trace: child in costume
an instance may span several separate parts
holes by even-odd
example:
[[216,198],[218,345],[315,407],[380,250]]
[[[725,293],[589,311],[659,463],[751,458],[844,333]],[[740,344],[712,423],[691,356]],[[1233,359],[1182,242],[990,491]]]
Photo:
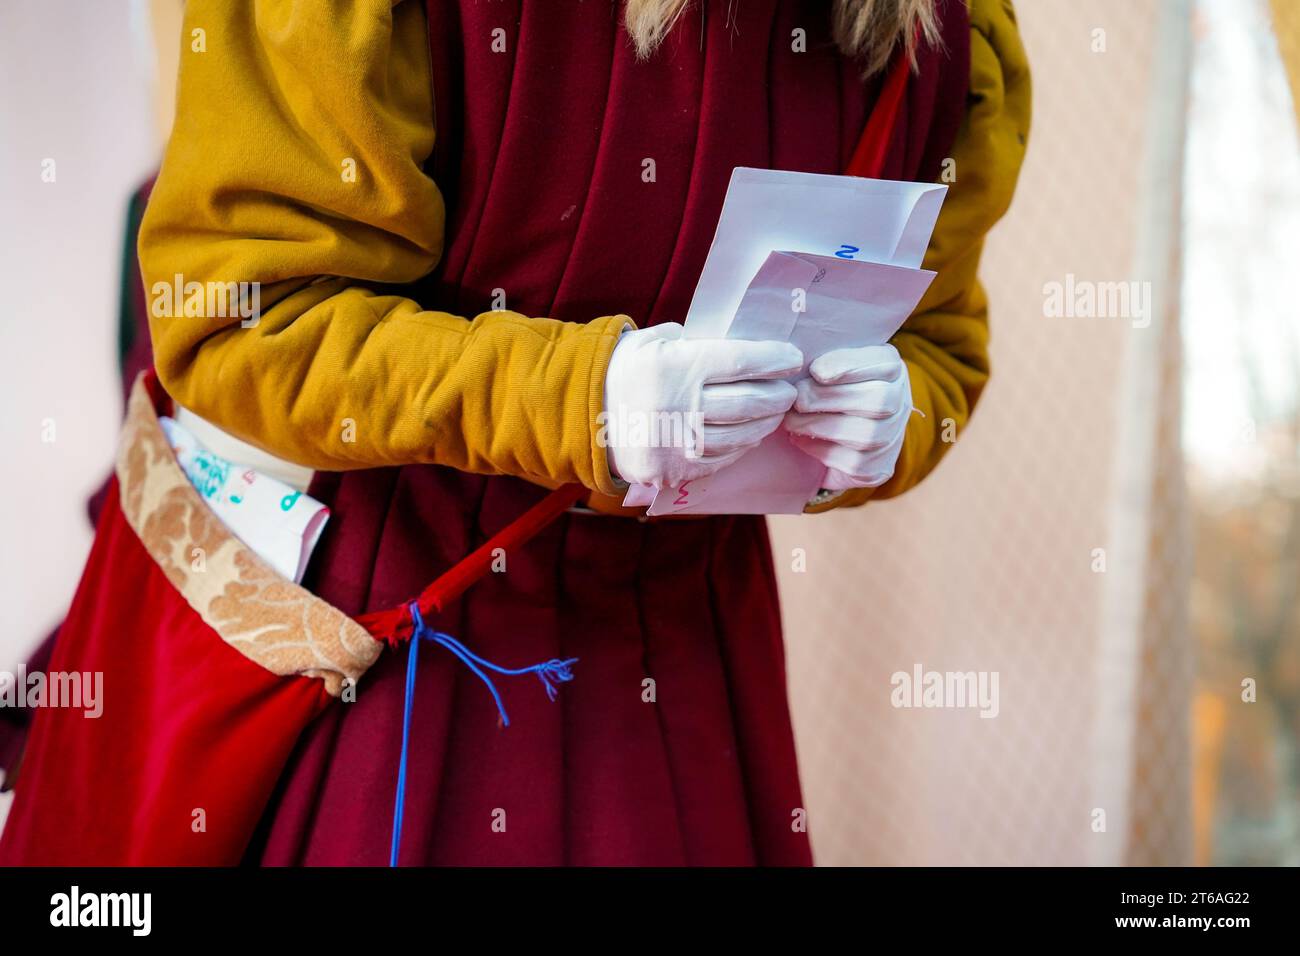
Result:
[[[376,0],[287,3],[192,0],[186,11],[177,120],[139,238],[146,290],[161,282],[259,283],[260,315],[153,315],[156,377],[136,384],[110,502],[51,669],[105,669],[105,721],[96,730],[37,714],[0,862],[381,863],[389,859],[395,767],[405,772],[402,864],[805,864],[811,861],[788,711],[775,577],[763,518],[743,515],[649,522],[619,504],[624,486],[722,466],[785,423],[827,467],[825,490],[807,510],[817,513],[899,494],[921,481],[947,449],[945,422],[963,428],[988,377],[986,301],[975,275],[983,238],[1011,199],[1028,132],[1029,78],[1009,0],[894,0],[572,3]],[[840,173],[847,169],[892,63],[911,74],[876,174],[887,179],[935,180],[946,166],[956,172],[925,263],[939,275],[892,345],[866,355],[830,353],[829,372],[795,388],[778,380],[802,359],[776,344],[682,340],[680,330],[734,166]],[[282,578],[213,516],[177,464],[157,420],[181,407],[231,437],[230,460],[245,446],[314,472],[305,493],[331,510],[302,587]],[[511,664],[579,659],[579,675],[555,700],[508,688],[510,728],[458,653],[421,652],[402,762],[406,668],[355,620],[406,601],[557,485],[585,487],[584,499],[430,621],[484,659]],[[706,457],[689,462],[676,450],[608,454],[597,422],[613,401],[649,413],[704,407]],[[130,772],[95,782],[96,812],[67,767],[120,764]],[[106,834],[96,811],[122,822]]]

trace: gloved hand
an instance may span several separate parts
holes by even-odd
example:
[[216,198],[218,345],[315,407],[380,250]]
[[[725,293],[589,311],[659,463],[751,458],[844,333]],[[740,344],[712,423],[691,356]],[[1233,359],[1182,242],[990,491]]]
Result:
[[821,487],[830,490],[880,486],[892,477],[913,407],[907,366],[892,345],[832,350],[815,359],[809,367],[810,377],[799,381],[794,409],[784,420],[793,442],[829,469]]
[[739,458],[777,428],[796,398],[796,388],[782,379],[801,370],[803,359],[800,350],[787,342],[684,338],[681,323],[667,323],[623,333],[611,357],[605,381],[603,430],[611,472],[628,482],[676,488],[684,481],[704,477]]

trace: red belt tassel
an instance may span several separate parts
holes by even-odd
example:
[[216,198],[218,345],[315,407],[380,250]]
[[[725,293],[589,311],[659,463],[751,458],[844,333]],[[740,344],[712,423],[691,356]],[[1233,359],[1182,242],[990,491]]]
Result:
[[[416,599],[422,615],[431,616],[441,611],[490,570],[497,548],[507,554],[527,542],[561,514],[581,499],[587,491],[581,484],[569,484],[556,489],[432,582]],[[413,629],[408,601],[397,607],[359,616],[355,619],[375,637],[393,646],[410,639]]]

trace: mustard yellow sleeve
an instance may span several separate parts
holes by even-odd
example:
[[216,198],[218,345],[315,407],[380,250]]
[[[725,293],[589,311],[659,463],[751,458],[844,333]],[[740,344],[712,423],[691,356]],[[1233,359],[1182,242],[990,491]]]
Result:
[[1300,119],[1300,5],[1291,0],[1271,0],[1274,33],[1276,37],[1281,58],[1287,74],[1292,93],[1293,104]]
[[938,274],[917,309],[891,341],[908,364],[914,406],[925,414],[911,416],[893,478],[876,489],[854,489],[806,509],[813,513],[895,496],[918,484],[934,468],[966,424],[989,376],[987,298],[976,275],[985,235],[1009,207],[1025,151],[1030,122],[1031,90],[1029,70],[1010,0],[973,0],[971,7],[971,73],[969,107],[952,152],[954,179],[951,183],[923,265]]
[[[141,228],[139,256],[150,301],[155,360],[162,383],[177,401],[246,441],[300,464],[328,470],[433,462],[471,472],[514,475],[547,484],[575,481],[611,494],[617,491],[596,436],[607,361],[627,316],[607,316],[584,325],[497,311],[469,319],[428,309],[383,287],[417,280],[436,265],[442,250],[444,207],[437,188],[421,169],[435,142],[426,28],[421,0],[189,0],[185,14],[175,127]],[[245,282],[244,314],[219,297]],[[261,314],[243,320],[256,300]]]

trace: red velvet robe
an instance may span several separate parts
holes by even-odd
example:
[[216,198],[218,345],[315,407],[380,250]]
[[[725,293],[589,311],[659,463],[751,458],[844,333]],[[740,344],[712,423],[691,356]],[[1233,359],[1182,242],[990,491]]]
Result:
[[[809,836],[795,825],[802,804],[788,706],[776,584],[764,519],[744,516],[657,523],[570,513],[510,560],[507,573],[487,576],[435,625],[502,665],[578,656],[575,678],[552,704],[530,680],[502,684],[512,723],[505,731],[483,686],[450,655],[425,648],[420,657],[401,861],[405,864],[807,864]],[[683,319],[709,245],[732,167],[744,165],[827,173],[844,171],[878,90],[833,48],[825,2],[754,0],[693,4],[651,61],[638,63],[609,3],[537,3],[428,0],[438,143],[430,171],[449,201],[447,247],[441,266],[415,297],[430,306],[470,315],[491,307],[494,289],[505,289],[510,309],[574,321],[625,311],[642,325]],[[310,492],[332,508],[331,525],[306,584],[333,604],[354,613],[390,606],[409,596],[543,494],[525,482],[414,466],[318,477]],[[386,861],[400,733],[404,655],[388,654],[371,669],[355,703],[331,709],[307,731],[249,858],[272,864],[379,864]],[[934,179],[965,112],[970,31],[963,3],[942,2],[944,52],[925,51],[886,159],[883,178]],[[493,52],[490,38],[503,28],[507,53]],[[806,53],[792,50],[796,28],[806,30]],[[654,182],[643,180],[646,159],[654,160]]]
[[[503,730],[490,695],[455,658],[430,645],[420,656],[401,859],[404,864],[803,864],[811,862],[788,710],[775,578],[764,521],[747,515],[654,523],[573,513],[509,556],[507,573],[489,575],[431,625],[456,635],[479,655],[509,666],[578,657],[577,676],[552,704],[531,681],[501,683],[513,722]],[[514,310],[575,321],[625,311],[644,324],[682,319],[704,260],[732,167],[740,165],[835,173],[845,168],[879,88],[833,51],[824,4],[786,0],[693,3],[659,53],[637,63],[609,5],[428,0],[439,146],[430,168],[450,207],[446,253],[437,272],[410,292],[429,306],[472,314],[490,307],[495,290],[504,289]],[[350,615],[400,604],[544,494],[526,482],[415,466],[317,477],[310,492],[332,508],[331,522],[305,584]],[[367,672],[355,703],[332,703],[298,741],[245,858],[268,864],[382,864],[387,860],[401,731],[404,655],[388,653]],[[933,178],[964,114],[968,75],[968,24],[963,4],[941,0],[945,49],[923,51],[880,175],[888,178]],[[108,603],[74,610],[78,634],[110,633],[113,600],[131,604],[125,581],[105,590],[116,571],[92,558],[82,590]],[[221,764],[221,773],[269,775],[284,740],[245,767]],[[5,840],[9,852],[40,853],[38,844],[14,831]],[[54,657],[80,669],[76,641],[63,640]],[[216,772],[192,746],[183,754],[195,774]],[[492,52],[495,28],[505,30],[507,53]],[[203,642],[233,672],[243,665]],[[114,544],[102,531],[96,554]]]

